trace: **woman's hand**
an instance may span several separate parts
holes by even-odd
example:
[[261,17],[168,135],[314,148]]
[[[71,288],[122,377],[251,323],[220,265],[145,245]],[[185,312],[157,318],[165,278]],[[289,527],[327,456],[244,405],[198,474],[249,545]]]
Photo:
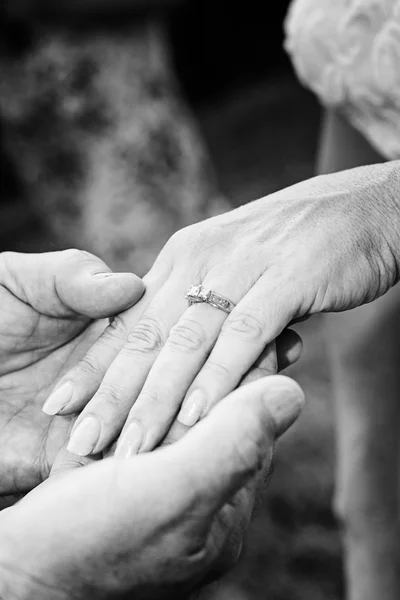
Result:
[[[71,417],[54,419],[42,412],[42,405],[50,390],[65,371],[80,360],[106,327],[105,317],[109,317],[130,306],[142,296],[144,285],[134,274],[112,274],[102,261],[88,253],[72,250],[43,254],[28,254],[6,253],[0,255],[0,496],[28,491],[47,477],[55,457],[67,438],[72,425]],[[113,358],[112,348],[108,345],[105,354],[106,361]]]
[[202,423],[178,441],[156,451],[126,460],[108,458],[81,469],[62,470],[34,490],[15,506],[0,513],[0,596],[5,600],[50,600],[120,598],[174,598],[218,576],[237,560],[253,507],[257,485],[269,469],[276,439],[295,421],[302,407],[303,396],[299,386],[287,378],[276,375],[245,385],[223,400]]
[[[70,443],[70,450],[83,455],[99,452],[117,437],[125,424],[116,452],[128,455],[153,449],[167,432],[185,399],[179,418],[185,425],[192,425],[220,399],[236,387],[256,360],[291,321],[322,311],[343,311],[370,301],[385,293],[397,280],[399,260],[399,163],[389,163],[312,179],[230,212],[179,231],[166,245],[146,279],[146,294],[136,306],[117,317],[79,365],[65,376],[47,405],[52,413],[71,414],[85,408],[75,424]],[[230,315],[205,303],[195,304],[188,309],[185,294],[191,284],[201,284],[237,304]],[[113,341],[121,347],[119,353],[106,370],[103,351]],[[65,386],[73,391],[66,402]]]

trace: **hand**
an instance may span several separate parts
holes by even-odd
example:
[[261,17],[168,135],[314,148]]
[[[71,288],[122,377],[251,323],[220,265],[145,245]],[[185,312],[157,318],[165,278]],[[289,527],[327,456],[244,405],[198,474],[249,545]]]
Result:
[[[393,189],[398,183],[398,162],[312,179],[218,217],[196,224],[177,233],[166,245],[146,279],[146,294],[137,305],[116,319],[105,334],[109,339],[127,339],[106,373],[104,359],[97,369],[105,341],[101,338],[90,350],[85,360],[94,366],[89,374],[78,365],[61,382],[74,387],[73,399],[58,412],[63,415],[79,411],[90,401],[76,422],[69,449],[83,455],[102,450],[117,436],[125,423],[117,451],[125,454],[153,449],[167,432],[185,398],[179,420],[191,426],[220,399],[235,387],[264,350],[290,322],[318,312],[346,310],[372,300],[387,291],[397,278],[400,245],[397,241],[398,210]],[[202,302],[187,308],[185,294],[191,284],[199,283],[227,297],[237,305],[228,317],[224,312]],[[64,393],[61,384],[53,398],[57,407],[61,408],[58,397]]]
[[[49,392],[64,371],[77,362],[104,330],[106,322],[94,320],[114,315],[130,306],[140,298],[144,289],[141,280],[132,274],[112,274],[103,262],[88,253],[70,250],[45,254],[0,253],[0,457],[0,495],[27,492],[46,478],[56,455],[67,438],[72,425],[71,416],[55,419],[42,412],[42,405]],[[113,356],[111,346],[107,346],[106,358],[110,360]]]
[[152,598],[177,598],[220,574],[238,558],[244,533],[251,514],[257,483],[269,468],[275,441],[297,418],[303,403],[303,395],[296,383],[282,376],[272,376],[243,386],[221,402],[202,422],[179,441],[161,449],[125,460],[108,458],[84,468],[62,471],[39,486],[16,505],[0,513],[0,596],[5,600],[17,597],[21,600],[48,600],[126,598],[131,592],[137,600]]

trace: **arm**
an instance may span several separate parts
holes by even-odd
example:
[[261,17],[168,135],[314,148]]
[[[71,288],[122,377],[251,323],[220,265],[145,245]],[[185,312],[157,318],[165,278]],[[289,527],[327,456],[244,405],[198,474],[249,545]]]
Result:
[[[80,412],[71,440],[70,450],[84,455],[99,452],[122,432],[117,452],[143,452],[154,448],[167,432],[176,415],[186,425],[190,426],[206,415],[213,405],[238,384],[263,351],[291,321],[322,312],[347,310],[374,300],[388,291],[398,281],[400,264],[400,161],[394,161],[318,177],[303,182],[227,213],[181,230],[167,243],[146,279],[147,291],[144,299],[114,322],[98,345],[91,348],[86,358],[96,365],[110,339],[126,337],[119,354],[109,365],[108,370],[99,369],[87,376],[79,365],[65,376],[50,402],[56,405],[49,414],[68,414]],[[228,315],[204,302],[188,307],[184,299],[190,283],[199,283],[231,300],[237,307]],[[80,436],[79,424],[89,416],[98,419],[100,436]],[[66,383],[74,385],[74,400],[61,407],[57,399]]]

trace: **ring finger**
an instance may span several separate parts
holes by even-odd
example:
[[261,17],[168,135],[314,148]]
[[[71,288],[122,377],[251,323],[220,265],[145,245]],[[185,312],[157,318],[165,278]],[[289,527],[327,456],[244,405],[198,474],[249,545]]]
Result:
[[[165,344],[152,368],[140,393],[130,412],[117,447],[116,455],[130,456],[140,451],[150,451],[161,441],[169,429],[180,408],[183,399],[194,378],[206,362],[228,315],[222,310],[217,309],[205,301],[190,306],[171,330]],[[231,269],[229,274],[211,273],[206,279],[203,287],[207,290],[217,291],[223,297],[234,303],[238,301],[247,291],[246,287],[254,283],[247,278],[235,278]],[[229,379],[229,389],[234,389],[247,369],[242,372],[229,373],[225,371],[221,374]],[[260,347],[259,354],[264,349]]]

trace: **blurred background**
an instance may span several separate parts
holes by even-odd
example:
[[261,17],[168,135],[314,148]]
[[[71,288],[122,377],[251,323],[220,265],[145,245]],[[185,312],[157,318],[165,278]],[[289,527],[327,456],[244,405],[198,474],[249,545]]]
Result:
[[[281,0],[273,10],[254,0],[229,4],[216,0],[163,1],[159,0],[83,0],[57,3],[57,12],[47,0],[22,0],[2,5],[0,108],[1,164],[0,219],[0,250],[41,251],[73,246],[89,249],[104,257],[112,266],[145,272],[168,237],[181,226],[259,197],[313,175],[320,115],[316,100],[298,84],[283,48],[283,24],[288,2]],[[299,327],[305,342],[305,355],[290,372],[306,390],[309,402],[304,416],[279,446],[267,500],[259,506],[238,568],[220,585],[220,600],[332,600],[342,598],[342,569],[337,527],[331,511],[334,455],[329,377],[324,340],[318,317]]]

